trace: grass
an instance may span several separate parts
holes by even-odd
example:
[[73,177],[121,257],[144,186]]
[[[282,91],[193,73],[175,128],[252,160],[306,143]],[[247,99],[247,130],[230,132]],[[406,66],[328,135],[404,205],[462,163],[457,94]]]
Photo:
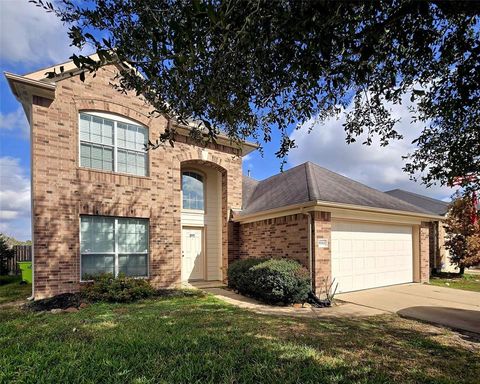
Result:
[[477,383],[480,376],[480,344],[465,340],[450,331],[389,315],[365,319],[340,319],[332,320],[304,319],[258,315],[226,304],[210,296],[150,300],[132,304],[94,304],[78,312],[57,314],[25,312],[18,308],[0,309],[0,383],[36,382],[40,383],[255,383]]
[[471,291],[480,292],[480,274],[470,274],[466,273],[462,276],[458,274],[454,273],[440,273],[435,276],[431,277],[430,282],[431,285],[446,287]]
[[0,305],[6,303],[24,300],[30,296],[32,288],[31,284],[20,284],[21,280],[21,276],[0,276]]

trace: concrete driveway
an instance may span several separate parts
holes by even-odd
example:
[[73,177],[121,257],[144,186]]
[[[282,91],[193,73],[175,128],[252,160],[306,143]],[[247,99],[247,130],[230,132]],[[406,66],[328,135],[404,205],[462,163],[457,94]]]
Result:
[[439,287],[423,284],[405,284],[360,291],[338,294],[335,298],[343,301],[398,314],[402,316],[445,326],[451,328],[480,334],[480,293],[449,288]]

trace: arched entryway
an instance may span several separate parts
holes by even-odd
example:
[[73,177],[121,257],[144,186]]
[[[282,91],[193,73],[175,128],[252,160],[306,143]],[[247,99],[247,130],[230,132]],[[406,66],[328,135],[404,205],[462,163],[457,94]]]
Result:
[[226,198],[226,170],[212,162],[200,160],[186,160],[181,163],[181,243],[182,249],[181,278],[183,283],[203,281],[218,281],[224,279],[224,261],[228,247],[226,228],[227,217]]

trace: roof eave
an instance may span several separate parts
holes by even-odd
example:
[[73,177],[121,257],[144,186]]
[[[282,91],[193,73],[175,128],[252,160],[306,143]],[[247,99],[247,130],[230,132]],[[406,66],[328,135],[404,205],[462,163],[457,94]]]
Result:
[[23,95],[21,91],[20,87],[24,87],[30,91],[33,95],[44,97],[48,99],[54,99],[55,95],[56,85],[53,83],[48,83],[28,78],[8,72],[3,72],[8,82],[13,94],[21,101]]
[[394,214],[413,217],[426,218],[436,220],[443,220],[445,217],[431,213],[428,213],[399,210],[386,208],[374,207],[342,203],[335,203],[324,201],[316,200],[316,206],[330,207],[335,208],[341,208],[357,210],[362,211],[379,213]]
[[[222,134],[218,134],[216,139],[217,143],[223,145],[237,149],[240,149],[243,157],[257,149],[258,149],[258,145],[250,142],[244,141],[239,145],[232,141],[228,136]],[[175,123],[175,127],[178,129],[181,134],[188,136],[193,127],[179,123]]]
[[249,214],[239,214],[233,221],[240,222],[261,220],[265,217],[285,212],[285,214],[292,214],[292,211],[305,212],[316,210],[319,208],[337,208],[355,210],[365,212],[389,214],[425,219],[438,221],[444,220],[445,217],[438,215],[426,213],[406,211],[382,208],[364,206],[341,203],[335,203],[317,200],[318,201],[314,201],[297,204],[256,212]]

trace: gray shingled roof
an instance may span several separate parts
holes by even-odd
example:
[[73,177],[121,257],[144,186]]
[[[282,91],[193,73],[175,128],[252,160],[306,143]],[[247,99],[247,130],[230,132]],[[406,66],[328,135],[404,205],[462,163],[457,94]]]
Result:
[[259,183],[260,182],[248,176],[243,176],[242,181],[242,206],[245,207],[247,206],[250,199],[255,189],[258,185]]
[[445,215],[447,212],[449,203],[414,193],[399,189],[396,189],[384,192],[388,194],[402,200],[406,202],[438,215]]
[[244,200],[244,204],[241,216],[296,204],[317,201],[322,201],[396,210],[419,213],[431,214],[431,212],[411,204],[385,193],[369,187],[310,162],[307,162],[259,182],[249,178],[244,178],[244,190],[249,195]]

